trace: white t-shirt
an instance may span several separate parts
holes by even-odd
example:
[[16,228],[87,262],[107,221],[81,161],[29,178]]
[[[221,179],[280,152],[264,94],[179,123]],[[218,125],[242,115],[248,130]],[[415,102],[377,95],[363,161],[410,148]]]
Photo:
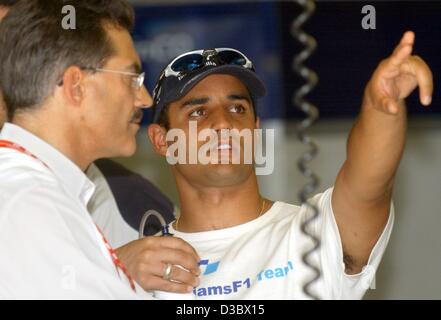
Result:
[[[281,202],[275,202],[270,210],[260,217],[247,223],[226,229],[195,233],[183,233],[170,228],[172,233],[190,243],[196,249],[202,260],[201,285],[193,290],[197,299],[308,299],[302,289],[304,283],[310,280],[314,273],[302,263],[302,253],[312,247],[312,241],[301,233],[300,227],[303,220],[310,215],[305,206],[300,207]],[[321,269],[322,276],[310,289],[322,299],[361,299],[371,283],[388,242],[393,227],[394,213],[392,204],[386,227],[370,255],[367,266],[358,275],[346,275],[344,269],[342,246],[338,229],[334,217],[331,204],[332,188],[313,197],[311,201],[317,205],[320,211],[320,215],[311,228],[321,237],[321,248],[311,256],[314,263]]]

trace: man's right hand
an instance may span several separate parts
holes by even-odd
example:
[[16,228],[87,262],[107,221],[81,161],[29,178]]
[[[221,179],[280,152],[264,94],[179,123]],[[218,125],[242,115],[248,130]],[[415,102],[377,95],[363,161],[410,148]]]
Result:
[[[133,241],[115,250],[119,258],[125,265],[136,282],[143,287],[144,290],[149,291],[158,290],[179,293],[187,293],[192,291],[194,287],[199,286],[199,280],[200,270],[198,264],[200,259],[194,248],[182,239],[173,237],[168,237],[150,236],[142,239]],[[170,280],[162,279],[168,264],[172,265]],[[177,266],[185,268],[188,272]]]

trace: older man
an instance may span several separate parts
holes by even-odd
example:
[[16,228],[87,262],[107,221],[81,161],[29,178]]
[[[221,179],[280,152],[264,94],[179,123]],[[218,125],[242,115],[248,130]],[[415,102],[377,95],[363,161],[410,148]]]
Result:
[[[10,121],[5,124],[0,135],[0,239],[0,251],[9,263],[1,265],[0,296],[6,298],[148,298],[143,289],[164,289],[164,284],[145,281],[151,274],[143,261],[155,262],[161,276],[164,259],[183,266],[197,274],[197,255],[191,247],[178,239],[152,237],[129,244],[118,250],[118,255],[125,254],[121,261],[91,217],[87,207],[96,187],[84,173],[95,160],[108,157],[133,155],[136,147],[135,135],[140,127],[142,109],[151,105],[151,98],[143,85],[143,74],[129,32],[133,24],[133,11],[124,0],[110,0],[104,7],[102,1],[76,1],[77,30],[64,30],[61,26],[63,1],[23,0],[13,7],[0,25],[0,82]],[[135,249],[138,254],[135,263],[127,255]],[[196,280],[186,272],[183,283]],[[181,284],[178,289],[188,291],[188,285]],[[163,279],[166,288],[171,289],[169,284]]]

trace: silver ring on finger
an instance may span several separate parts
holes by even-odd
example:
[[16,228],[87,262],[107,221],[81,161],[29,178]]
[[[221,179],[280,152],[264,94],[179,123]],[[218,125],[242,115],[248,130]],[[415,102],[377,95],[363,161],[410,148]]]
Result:
[[172,264],[168,263],[167,264],[164,270],[163,275],[163,279],[169,281],[170,281],[172,269]]

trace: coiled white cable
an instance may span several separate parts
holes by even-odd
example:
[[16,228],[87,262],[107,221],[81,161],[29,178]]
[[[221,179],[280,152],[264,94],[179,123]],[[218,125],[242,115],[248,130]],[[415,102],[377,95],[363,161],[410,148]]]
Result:
[[157,218],[161,225],[161,230],[162,236],[170,236],[171,234],[169,233],[168,226],[165,220],[160,213],[155,210],[151,209],[147,211],[146,211],[141,220],[139,231],[139,239],[143,238],[144,237],[144,233],[145,225],[147,222],[150,216],[154,216]]

